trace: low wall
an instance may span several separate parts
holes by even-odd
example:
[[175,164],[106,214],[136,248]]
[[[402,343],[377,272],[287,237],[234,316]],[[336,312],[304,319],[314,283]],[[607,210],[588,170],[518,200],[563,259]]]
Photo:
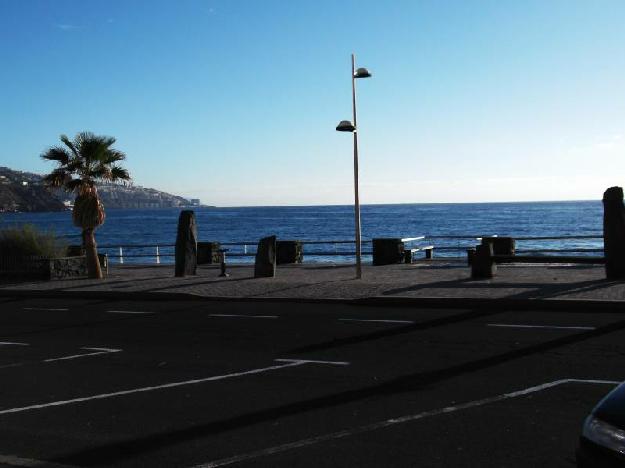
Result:
[[[0,256],[0,276],[7,278],[24,279],[41,279],[56,280],[72,278],[87,278],[86,256],[77,256],[53,258],[36,256],[20,257],[6,256]],[[108,260],[106,255],[99,254],[99,258],[103,273],[106,277],[108,273]]]

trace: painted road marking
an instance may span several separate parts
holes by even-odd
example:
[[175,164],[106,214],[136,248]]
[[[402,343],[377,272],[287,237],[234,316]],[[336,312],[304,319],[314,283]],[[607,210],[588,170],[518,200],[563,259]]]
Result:
[[562,326],[540,325],[535,325],[513,324],[487,324],[487,326],[494,327],[517,328],[531,328],[554,329],[561,329],[582,330],[594,330],[596,327],[584,326]]
[[21,346],[29,346],[29,344],[28,343],[14,342],[0,342],[0,346],[8,346],[12,345]]
[[275,361],[280,362],[298,362],[303,364],[307,363],[320,364],[332,365],[343,366],[351,365],[350,364],[349,362],[341,361],[333,361],[313,360],[291,359],[275,359]]
[[20,367],[24,365],[24,363],[12,363],[14,364],[9,364],[1,366],[0,365],[0,369],[12,368],[16,367]]
[[120,314],[152,314],[155,312],[149,311],[135,311],[115,310],[108,310],[107,313]]
[[68,466],[50,462],[32,459],[23,458],[15,456],[7,455],[0,455],[0,464],[8,466],[22,467],[51,468],[72,468]]
[[198,384],[212,381],[216,381],[249,375],[253,375],[271,371],[300,366],[313,363],[318,363],[334,365],[347,365],[343,362],[323,361],[317,361],[290,359],[283,364],[243,371],[222,375],[184,381],[175,382],[154,386],[138,388],[71,399],[31,405],[27,406],[0,410],[0,415],[43,409],[45,408],[63,406],[95,400],[99,400],[112,398],[139,393],[179,387]]
[[340,318],[339,321],[361,322],[369,322],[390,323],[415,324],[415,321],[407,320],[397,320],[375,319],[356,319],[344,318]]
[[564,384],[575,383],[617,385],[621,381],[593,380],[564,379],[496,396],[468,402],[463,404],[436,409],[402,417],[389,419],[336,432],[300,440],[260,450],[233,456],[194,466],[191,468],[216,468],[254,459],[295,449],[315,445],[326,441],[340,439],[355,435],[423,419],[428,417],[451,413],[458,411],[481,406],[538,392]]
[[265,319],[275,319],[279,318],[279,316],[273,315],[249,315],[229,314],[209,314],[210,317],[236,318],[244,318]]
[[97,352],[78,354],[43,360],[44,363],[59,361],[68,360],[90,356],[93,356],[120,352],[123,350],[119,349],[99,348],[93,348],[85,347],[79,349],[86,350],[95,351]]
[[53,308],[33,307],[24,307],[23,310],[40,311],[67,311],[70,309],[66,308]]
[[[65,356],[57,358],[52,358],[34,362],[30,362],[30,364],[45,363],[74,359],[83,357],[99,355],[105,354],[116,353],[124,350],[119,349],[107,348],[103,348],[83,347],[82,350],[95,351],[91,353],[85,353],[73,355]],[[10,364],[0,366],[0,370],[1,369],[20,367],[25,365],[29,363],[22,362]]]

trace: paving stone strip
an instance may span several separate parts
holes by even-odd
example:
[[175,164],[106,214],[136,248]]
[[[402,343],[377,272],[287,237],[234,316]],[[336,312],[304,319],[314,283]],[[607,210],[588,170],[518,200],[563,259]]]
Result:
[[625,282],[606,280],[603,266],[539,265],[500,266],[496,277],[489,280],[471,280],[469,268],[464,264],[446,261],[437,261],[410,265],[364,266],[362,280],[355,279],[355,266],[340,264],[311,264],[279,266],[275,278],[254,278],[254,265],[229,265],[230,278],[221,278],[219,266],[203,266],[198,268],[197,275],[180,278],[174,277],[174,265],[111,265],[108,278],[104,280],[91,280],[85,279],[48,281],[14,282],[5,278],[0,285],[0,294],[7,295],[12,291],[87,292],[175,293],[209,297],[323,299],[353,299],[375,297],[503,299],[548,299],[625,301]]

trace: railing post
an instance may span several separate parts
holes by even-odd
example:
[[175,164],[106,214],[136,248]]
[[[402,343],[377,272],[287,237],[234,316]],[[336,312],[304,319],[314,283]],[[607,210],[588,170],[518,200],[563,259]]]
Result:
[[160,264],[160,260],[159,247],[160,246],[156,245],[156,264]]
[[122,264],[124,263],[123,256],[123,250],[121,246],[119,248],[119,263]]

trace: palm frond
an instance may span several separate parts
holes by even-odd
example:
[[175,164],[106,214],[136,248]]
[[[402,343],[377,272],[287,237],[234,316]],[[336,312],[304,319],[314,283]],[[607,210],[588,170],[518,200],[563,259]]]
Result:
[[60,166],[65,166],[70,162],[71,156],[69,152],[63,147],[56,146],[50,148],[45,152],[40,155],[41,159],[58,162]]
[[71,192],[76,192],[76,193],[80,192],[81,187],[84,185],[84,181],[78,178],[74,179],[72,179],[67,182],[66,181],[65,187],[66,191]]
[[126,155],[122,152],[114,149],[109,149],[102,159],[101,162],[104,164],[112,164],[126,159]]
[[65,168],[61,167],[56,169],[55,169],[49,174],[44,177],[43,180],[44,185],[49,188],[61,188],[66,189],[67,182],[71,180],[71,175]]
[[81,147],[84,142],[93,141],[96,137],[97,136],[93,133],[88,131],[83,131],[85,132],[79,132],[75,137],[74,141],[76,144],[78,150],[80,151]]
[[81,174],[84,170],[84,166],[85,162],[82,158],[78,157],[74,158],[71,158],[67,165],[67,170],[73,173],[77,174]]
[[80,157],[77,149],[74,143],[64,134],[62,134],[61,136],[60,134],[60,139],[72,152],[74,157],[76,158]]
[[107,165],[100,164],[90,171],[90,177],[95,180],[107,180],[105,181],[111,180],[111,168]]
[[113,182],[118,182],[120,181],[125,182],[130,180],[131,178],[128,170],[119,166],[115,165],[111,167],[111,179],[109,179]]
[[129,172],[116,163],[122,161],[127,157],[124,153],[111,147],[117,141],[111,136],[98,136],[91,132],[79,132],[72,141],[65,135],[60,136],[61,140],[69,150],[61,146],[53,147],[41,155],[44,159],[58,162],[60,166],[45,178],[46,184],[52,187],[59,187],[69,191],[80,193],[85,190],[95,189],[95,181],[102,180],[114,182],[130,180]]

